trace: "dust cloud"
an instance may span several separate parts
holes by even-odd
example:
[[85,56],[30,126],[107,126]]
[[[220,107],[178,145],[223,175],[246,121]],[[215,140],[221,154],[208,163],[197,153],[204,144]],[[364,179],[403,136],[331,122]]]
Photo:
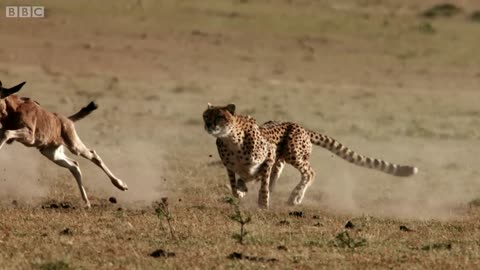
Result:
[[[461,218],[468,209],[470,201],[480,196],[480,181],[475,181],[475,177],[478,173],[474,168],[474,164],[468,164],[471,158],[467,152],[459,153],[456,144],[444,144],[442,148],[437,148],[438,142],[427,143],[413,142],[409,145],[381,145],[373,146],[368,153],[382,153],[386,148],[390,150],[392,158],[384,158],[391,161],[408,161],[402,163],[411,164],[419,167],[419,174],[406,178],[396,177],[352,165],[338,158],[330,158],[330,153],[320,149],[314,149],[316,153],[312,161],[312,166],[316,172],[316,178],[306,193],[303,204],[332,212],[341,214],[368,215],[405,219],[418,219],[422,220],[433,219],[445,220]],[[276,203],[285,204],[291,191],[300,180],[300,176],[297,171],[288,166],[279,180],[273,198]],[[427,157],[420,161],[419,157]]]
[[[416,176],[404,178],[390,176],[383,173],[355,166],[338,158],[334,157],[328,152],[318,147],[314,151],[311,163],[316,172],[316,178],[306,193],[303,205],[341,214],[368,215],[405,219],[439,219],[444,220],[461,218],[468,207],[468,203],[480,195],[480,181],[475,181],[478,176],[473,157],[480,149],[461,152],[455,143],[444,143],[442,148],[437,148],[438,142],[410,141],[412,142],[393,145],[387,142],[368,143],[369,149],[362,153],[382,157],[381,153],[389,153],[385,160],[418,166],[420,171]],[[171,196],[179,186],[165,179],[181,175],[181,171],[169,171],[165,153],[157,142],[135,141],[126,141],[120,146],[110,146],[96,147],[97,151],[112,171],[129,186],[129,191],[123,192],[114,187],[106,175],[92,163],[82,158],[74,157],[80,164],[84,178],[84,185],[93,204],[97,198],[105,199],[115,195],[120,205],[133,208],[137,207],[150,206],[152,202],[161,198]],[[2,176],[0,180],[0,201],[9,202],[16,200],[28,203],[40,199],[62,199],[48,197],[50,189],[59,189],[48,180],[57,178],[70,186],[69,195],[81,202],[73,176],[68,171],[53,164],[42,156],[35,150],[17,144],[6,146],[0,154]],[[300,180],[300,174],[288,164],[278,182],[271,198],[273,208],[286,207],[286,202],[290,193]],[[249,193],[244,199],[246,204],[255,207],[259,184],[249,183]],[[365,142],[348,142],[347,145],[365,145]],[[183,182],[182,186],[194,183]],[[179,168],[186,165],[178,164]],[[192,178],[188,181],[196,181]]]
[[[107,165],[115,175],[127,183],[130,190],[123,192],[114,187],[102,170],[89,161],[80,157],[74,156],[66,151],[68,155],[79,162],[83,177],[83,182],[91,202],[96,204],[96,199],[107,199],[111,196],[115,196],[121,205],[137,207],[148,205],[153,201],[167,195],[163,173],[164,167],[162,151],[152,144],[136,141],[126,143],[124,147],[101,147],[96,150]],[[28,148],[18,143],[14,143],[3,148],[0,154],[1,169],[0,186],[0,203],[10,203],[14,200],[19,203],[33,205],[46,200],[62,200],[66,198],[74,200],[79,204],[83,204],[74,178],[68,170],[54,164],[43,156],[34,148]]]
[[138,207],[151,205],[152,201],[158,200],[164,196],[168,196],[168,192],[164,174],[166,167],[163,159],[164,154],[160,146],[152,142],[135,140],[133,141],[124,141],[122,146],[97,148],[97,152],[114,174],[127,184],[129,188],[127,191],[121,191],[114,187],[106,175],[97,167],[92,163],[85,161],[81,162],[85,178],[90,190],[94,190],[94,195],[103,197],[114,196],[118,199],[120,204],[131,207]]
[[45,175],[44,164],[50,162],[49,160],[42,161],[44,158],[35,148],[27,148],[17,143],[13,143],[12,145],[6,145],[1,149],[0,154],[1,173],[0,174],[0,202],[5,203],[14,201],[30,203],[35,202],[48,195],[48,189],[43,180]]

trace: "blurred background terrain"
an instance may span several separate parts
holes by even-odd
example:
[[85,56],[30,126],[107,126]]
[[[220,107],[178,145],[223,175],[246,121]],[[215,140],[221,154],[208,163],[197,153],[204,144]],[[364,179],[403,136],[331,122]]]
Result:
[[[372,216],[380,226],[400,220],[416,222],[446,222],[428,239],[469,239],[470,235],[455,235],[443,227],[452,222],[464,229],[474,225],[480,215],[471,206],[480,193],[480,169],[476,166],[480,145],[480,53],[480,1],[310,0],[171,0],[65,1],[59,0],[8,1],[1,5],[40,5],[45,7],[46,19],[8,19],[0,14],[0,78],[5,86],[28,81],[20,95],[32,97],[49,110],[68,115],[95,99],[100,108],[77,125],[78,132],[86,144],[97,151],[113,171],[130,186],[128,193],[117,192],[100,170],[92,164],[78,157],[84,176],[86,189],[99,212],[75,210],[63,217],[39,208],[48,201],[67,201],[82,207],[74,179],[69,172],[52,164],[33,149],[17,144],[5,146],[1,152],[0,198],[4,206],[0,227],[33,226],[22,239],[0,238],[0,259],[18,267],[30,266],[34,257],[39,264],[62,255],[67,264],[82,267],[144,268],[157,264],[143,258],[141,253],[158,244],[151,237],[168,246],[167,232],[149,232],[157,220],[149,207],[152,202],[166,196],[173,200],[181,232],[222,246],[232,240],[203,235],[204,216],[224,223],[225,218],[209,216],[229,209],[220,200],[229,194],[226,172],[219,164],[214,139],[204,132],[201,115],[208,101],[216,105],[235,103],[239,113],[254,116],[260,124],[268,120],[289,120],[334,137],[362,154],[419,167],[420,173],[413,178],[401,179],[351,165],[320,148],[315,148],[312,160],[317,176],[299,209],[314,212],[321,211],[328,233],[344,221],[344,217]],[[66,223],[88,236],[87,222],[116,224],[116,210],[105,201],[110,196],[115,196],[127,214],[122,215],[138,215],[122,233],[146,236],[126,252],[123,267],[102,257],[90,262],[82,261],[85,252],[73,241],[66,250],[59,248],[43,253],[13,244],[38,240],[34,229],[39,220],[45,220],[44,229],[55,232]],[[271,213],[256,212],[256,188],[253,184],[243,203],[259,220],[257,230],[277,231],[276,225],[268,222],[288,212],[285,199],[299,180],[297,172],[288,166],[272,198]],[[182,257],[170,259],[168,268],[207,267],[212,260],[228,268],[223,257],[210,250],[190,266]],[[320,246],[303,245],[280,237],[286,244],[298,245],[300,257],[317,260],[313,254]],[[467,240],[455,255],[478,259],[478,246]],[[299,221],[292,229],[300,228],[301,236],[311,240],[309,225]],[[342,254],[351,266],[373,258]],[[415,261],[400,259],[387,262],[377,257],[381,267]],[[343,260],[331,255],[323,266],[336,267]],[[187,258],[195,256],[196,243],[185,244]],[[110,239],[107,232],[104,242],[120,247],[124,245],[120,238]],[[372,245],[371,255],[379,252],[388,258],[396,255]],[[270,239],[256,243],[254,247],[274,245],[279,238]],[[446,266],[466,266],[469,262],[459,258]],[[77,225],[64,220],[76,217],[89,217]],[[7,253],[25,249],[32,253],[11,257]],[[430,263],[443,259],[445,264],[451,258],[436,254]],[[30,225],[15,223],[30,215]],[[190,209],[199,204],[205,212],[195,213]],[[364,236],[378,241],[381,230],[377,234]],[[301,267],[319,265],[300,261]],[[283,258],[294,266],[292,256]],[[55,235],[53,243],[65,241]],[[20,209],[11,209],[12,199]],[[54,217],[57,227],[48,226]],[[80,242],[90,246],[85,238],[79,238]],[[188,225],[191,214],[197,217]]]

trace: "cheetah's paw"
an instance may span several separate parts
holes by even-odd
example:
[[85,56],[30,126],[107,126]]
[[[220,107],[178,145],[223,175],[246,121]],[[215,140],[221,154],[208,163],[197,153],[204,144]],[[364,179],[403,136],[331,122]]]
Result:
[[243,198],[246,194],[246,192],[244,191],[243,191],[238,190],[234,191],[234,196],[238,198]]

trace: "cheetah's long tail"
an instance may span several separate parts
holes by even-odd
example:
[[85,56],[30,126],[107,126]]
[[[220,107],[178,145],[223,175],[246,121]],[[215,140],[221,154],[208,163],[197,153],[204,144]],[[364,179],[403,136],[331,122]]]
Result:
[[413,166],[403,165],[399,165],[388,162],[380,159],[372,158],[361,155],[350,149],[346,146],[334,139],[328,136],[322,134],[309,131],[310,135],[310,139],[313,144],[318,145],[325,148],[343,159],[348,161],[356,165],[369,168],[378,170],[391,175],[404,177],[413,175],[418,172],[418,168]]

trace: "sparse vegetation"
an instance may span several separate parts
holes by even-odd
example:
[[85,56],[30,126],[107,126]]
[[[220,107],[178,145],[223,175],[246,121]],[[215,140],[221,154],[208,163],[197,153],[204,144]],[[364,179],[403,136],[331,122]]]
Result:
[[450,243],[435,243],[427,245],[426,245],[421,248],[421,249],[426,251],[433,250],[451,250],[452,248],[452,244]]
[[165,198],[162,198],[160,202],[156,202],[155,211],[156,214],[159,219],[164,219],[166,220],[168,225],[169,231],[172,237],[172,239],[176,239],[175,232],[173,227],[172,222],[173,217],[169,209],[168,198],[164,197]]
[[480,198],[476,198],[472,200],[468,203],[470,205],[468,206],[475,207],[480,207]]
[[455,5],[450,3],[442,3],[444,4],[439,4],[435,5],[428,9],[423,12],[421,16],[429,18],[446,17],[450,17],[458,14],[462,12],[462,9]]
[[435,29],[430,22],[423,22],[418,26],[418,30],[423,33],[428,34],[433,34],[437,31]]
[[245,237],[247,236],[248,232],[245,228],[246,225],[251,222],[251,215],[246,214],[241,208],[238,202],[235,198],[229,197],[225,198],[225,202],[229,204],[233,207],[234,211],[234,213],[230,215],[229,214],[229,218],[239,224],[240,228],[238,233],[233,234],[233,238],[239,242],[237,243],[244,244]]
[[474,11],[470,16],[470,20],[474,22],[480,22],[480,10],[476,10],[478,11]]
[[278,261],[277,259],[273,258],[266,258],[253,256],[245,255],[241,253],[236,252],[232,252],[227,258],[229,259],[236,260],[247,260],[257,262],[274,262]]
[[68,263],[65,262],[60,260],[61,261],[48,262],[37,265],[37,268],[41,270],[69,270],[74,269],[70,267]]
[[362,238],[356,239],[351,237],[348,231],[344,231],[339,233],[335,236],[335,240],[333,241],[333,245],[336,247],[343,248],[347,248],[354,249],[360,247],[365,246],[367,243],[366,239]]

